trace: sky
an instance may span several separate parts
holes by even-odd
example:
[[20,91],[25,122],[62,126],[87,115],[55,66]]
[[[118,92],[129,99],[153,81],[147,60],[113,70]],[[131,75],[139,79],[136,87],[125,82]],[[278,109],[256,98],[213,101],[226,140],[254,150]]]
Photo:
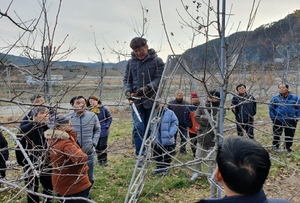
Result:
[[[193,22],[185,10],[182,4],[188,5],[188,10],[193,17],[198,16],[206,21],[207,17],[207,4],[208,0],[198,1],[194,2],[202,2],[198,12],[196,12],[196,3],[193,3],[194,0],[87,0],[63,0],[58,17],[58,23],[54,24],[57,16],[58,4],[59,0],[46,0],[49,27],[52,32],[56,26],[53,43],[55,47],[60,47],[59,54],[70,49],[77,48],[63,60],[89,62],[101,61],[101,55],[104,62],[116,62],[129,59],[131,50],[129,46],[130,40],[138,35],[134,30],[141,29],[143,18],[142,6],[149,12],[144,12],[147,22],[146,26],[147,30],[144,36],[148,41],[149,47],[153,48],[157,51],[159,56],[165,61],[168,55],[172,54],[172,49],[176,54],[180,54],[189,48],[205,43],[205,38],[201,35],[197,35],[192,45],[192,30],[190,26],[184,25],[184,21],[189,24]],[[0,20],[0,52],[18,55],[24,53],[22,48],[9,48],[22,36],[22,40],[18,41],[17,45],[28,45],[38,50],[41,50],[41,36],[40,32],[43,28],[43,19],[39,22],[37,31],[30,34],[26,32],[23,36],[23,31],[18,28],[6,18],[2,17]],[[253,30],[259,26],[277,21],[292,13],[295,9],[300,9],[300,0],[262,0],[254,3],[255,6],[259,5],[255,19],[250,30]],[[41,8],[40,4],[41,0],[2,0],[0,3],[0,9],[2,13],[6,13],[17,22],[23,21],[24,25],[29,26],[33,19],[38,19]],[[246,29],[253,1],[249,0],[226,0],[226,34],[227,36],[237,31],[241,31]],[[215,13],[210,13],[210,19],[215,19]],[[210,33],[215,34],[215,29],[211,26]],[[213,11],[216,7],[213,3]],[[36,53],[36,57],[39,57],[39,53]],[[214,3],[217,0],[210,0]],[[209,39],[213,39],[212,35]]]

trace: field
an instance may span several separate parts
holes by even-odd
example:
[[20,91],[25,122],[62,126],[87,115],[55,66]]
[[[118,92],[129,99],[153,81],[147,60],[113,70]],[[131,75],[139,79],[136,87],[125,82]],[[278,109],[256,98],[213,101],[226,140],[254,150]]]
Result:
[[[113,116],[108,150],[109,158],[109,167],[95,166],[95,183],[92,190],[91,197],[95,202],[124,202],[135,167],[135,158],[131,132],[132,125],[130,108],[122,93],[122,72],[107,73],[103,79],[96,77],[100,73],[95,70],[91,71],[81,70],[76,71],[56,70],[52,74],[62,74],[64,79],[59,85],[52,87],[51,100],[50,106],[58,105],[59,112],[65,113],[71,110],[68,104],[70,98],[76,95],[82,95],[87,97],[91,95],[100,95],[104,105],[108,107]],[[272,136],[271,131],[271,122],[268,116],[268,98],[276,93],[276,80],[274,83],[274,76],[260,74],[255,77],[251,75],[247,78],[249,85],[247,89],[255,96],[259,102],[258,113],[255,118],[255,140],[262,144],[270,153],[272,160],[272,166],[269,177],[264,186],[265,191],[269,197],[278,197],[289,199],[293,202],[300,202],[299,188],[300,184],[299,174],[300,160],[300,132],[297,128],[292,153],[271,151]],[[187,143],[188,154],[177,153],[173,158],[173,163],[169,175],[165,177],[151,175],[155,165],[151,158],[148,162],[145,175],[143,179],[144,186],[138,202],[152,202],[173,203],[194,202],[210,195],[210,187],[206,177],[202,176],[194,182],[189,180],[195,170],[191,163],[193,159],[189,144]],[[29,97],[34,93],[44,94],[43,86],[25,85],[25,79],[18,74],[14,74],[9,80],[5,80],[0,84],[3,97],[0,103],[0,124],[15,133],[20,120],[29,109]],[[5,134],[10,144],[10,154],[7,181],[12,185],[2,184],[2,192],[0,198],[5,202],[25,202],[25,193],[21,188],[24,184],[21,179],[22,169],[15,163],[14,146],[14,141],[6,132]],[[227,90],[228,94],[225,106],[226,113],[223,128],[223,137],[236,135],[234,118],[230,108],[230,98],[236,84],[242,79],[236,76],[232,78]],[[189,100],[191,85],[188,79],[179,75],[168,79],[170,86],[166,83],[162,96],[163,100],[167,101],[173,98],[174,90],[178,89],[178,85],[187,92],[185,100]],[[210,88],[216,88],[218,84],[211,79],[206,81]],[[201,95],[205,95],[205,88],[197,83]],[[10,116],[3,116],[6,111],[11,112]]]

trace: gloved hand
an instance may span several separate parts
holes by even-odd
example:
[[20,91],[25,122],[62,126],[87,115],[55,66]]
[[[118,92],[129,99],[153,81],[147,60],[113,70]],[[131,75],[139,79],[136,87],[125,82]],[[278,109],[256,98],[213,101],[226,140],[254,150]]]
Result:
[[146,86],[139,88],[136,93],[136,96],[142,96],[146,94],[149,90],[150,89]]
[[131,94],[128,90],[125,94],[126,99],[130,100],[129,99],[131,98]]

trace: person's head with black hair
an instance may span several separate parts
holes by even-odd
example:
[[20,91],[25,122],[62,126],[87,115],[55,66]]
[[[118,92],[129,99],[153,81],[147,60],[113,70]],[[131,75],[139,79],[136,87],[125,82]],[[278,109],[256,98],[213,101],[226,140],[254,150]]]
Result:
[[130,46],[133,51],[134,55],[139,59],[141,60],[145,58],[148,54],[148,49],[147,40],[144,38],[140,37],[136,37],[132,39],[130,43]]
[[239,95],[244,96],[247,94],[246,85],[244,84],[240,84],[236,86],[236,91],[237,91]]
[[30,100],[32,104],[41,105],[45,103],[45,102],[44,98],[40,95],[37,94],[32,96],[31,95]]
[[270,170],[271,163],[270,158],[268,153],[260,144],[253,140],[242,137],[237,136],[233,136],[224,139],[222,143],[218,146],[218,150],[216,160],[217,164],[216,175],[216,180],[222,184],[226,192],[227,196],[248,196],[253,195],[257,193],[261,190]]
[[79,114],[81,114],[85,112],[86,106],[86,101],[85,97],[81,96],[77,96],[73,97],[70,101],[71,106],[75,109],[73,110]]
[[289,85],[284,83],[280,84],[278,86],[279,95],[280,94],[285,97],[287,97],[287,96],[289,93]]

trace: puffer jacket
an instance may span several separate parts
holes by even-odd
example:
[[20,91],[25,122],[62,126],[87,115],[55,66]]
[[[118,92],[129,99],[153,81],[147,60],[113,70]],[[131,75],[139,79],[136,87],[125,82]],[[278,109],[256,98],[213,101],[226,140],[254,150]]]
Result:
[[256,114],[256,110],[257,106],[255,100],[255,99],[252,95],[248,94],[245,95],[247,96],[243,96],[239,95],[240,96],[235,96],[232,98],[232,102],[231,105],[234,106],[235,106],[234,111],[235,116],[236,120],[237,121],[241,123],[246,123],[250,121],[250,122],[254,120],[254,118],[253,118]]
[[[204,146],[209,147],[213,147],[215,144],[215,135],[214,130],[211,126],[209,121],[210,119],[206,116],[205,111],[205,106],[204,108],[200,106],[196,109],[195,115],[195,119],[198,124],[200,124],[198,128],[198,131],[197,142],[202,144]],[[207,108],[208,113],[214,125],[217,127],[218,122],[217,122],[219,102],[214,103],[206,101],[205,105]]]
[[68,133],[63,131],[57,130],[47,130],[44,134],[48,140],[47,144],[53,169],[52,172],[52,180],[53,188],[55,192],[62,196],[66,195],[70,195],[78,193],[90,187],[91,185],[88,175],[88,164],[87,166],[88,157],[82,150],[76,141],[76,137],[77,133],[75,132]]
[[203,199],[197,202],[198,203],[290,203],[292,202],[282,199],[271,199],[267,198],[263,190],[261,190],[261,191],[254,195],[248,196],[229,196],[231,197],[226,196],[222,198],[214,198],[216,199],[211,198],[207,199]]
[[[96,107],[95,107],[90,110],[95,113],[97,116],[100,123],[101,128],[100,137],[100,138],[105,137],[107,137],[109,134],[109,129],[111,125],[112,121],[112,117],[110,112],[109,111],[105,106],[101,105]],[[94,112],[94,108],[98,108],[100,110],[95,111]]]
[[135,100],[135,105],[143,105],[144,109],[149,109],[152,107],[153,103],[152,99],[154,99],[160,82],[164,67],[164,63],[161,58],[158,57],[154,49],[149,49],[148,54],[145,58],[141,60],[137,58],[133,52],[131,53],[132,57],[128,62],[126,66],[125,73],[123,81],[124,89],[124,93],[128,92],[128,91],[132,93],[136,92],[140,88],[146,86],[150,89],[149,90],[144,97],[140,100]]
[[272,121],[275,122],[275,120],[279,120],[283,123],[287,123],[292,124],[296,122],[300,117],[300,111],[299,100],[298,96],[295,95],[289,92],[288,96],[284,97],[280,94],[275,95],[270,101],[269,110],[269,115]]
[[171,145],[175,144],[175,133],[177,132],[178,126],[178,119],[173,111],[167,108],[166,107],[163,111],[161,118],[161,122],[158,124],[154,126],[153,131],[156,136],[156,140],[160,145],[165,146]]
[[77,132],[78,140],[78,142],[82,149],[86,154],[91,155],[95,151],[94,147],[97,146],[98,141],[100,136],[100,125],[99,121],[97,117],[93,112],[86,111],[82,114],[78,114],[75,112],[73,112],[65,116],[70,117],[75,132]]

